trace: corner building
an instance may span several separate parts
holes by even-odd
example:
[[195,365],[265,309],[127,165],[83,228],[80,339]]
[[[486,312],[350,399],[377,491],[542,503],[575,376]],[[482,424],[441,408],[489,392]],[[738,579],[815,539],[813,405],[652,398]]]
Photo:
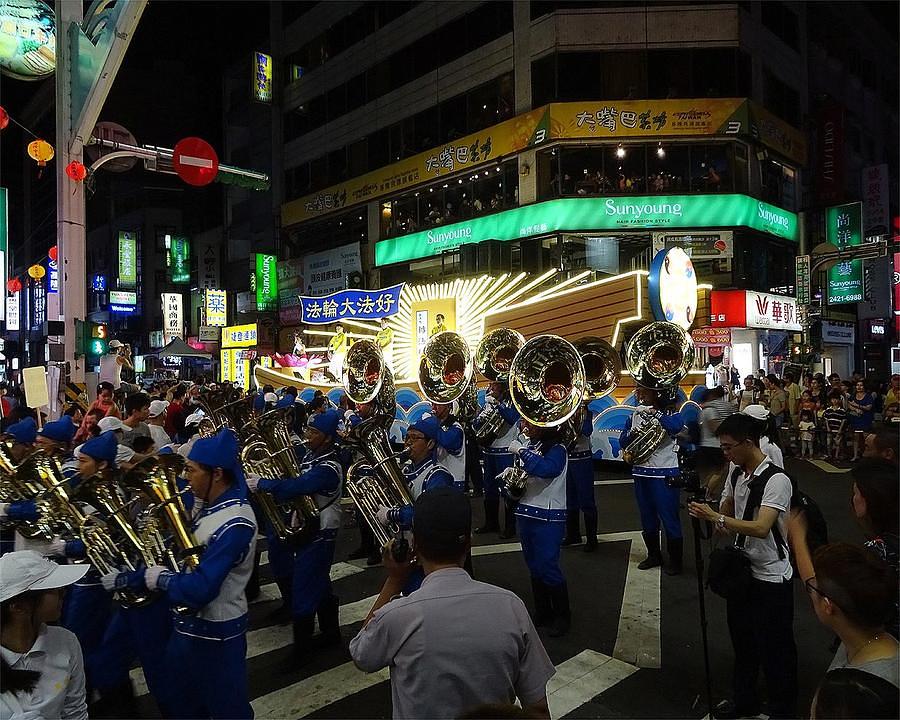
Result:
[[[278,23],[283,97],[283,190],[281,247],[291,258],[356,243],[368,287],[524,271],[535,274],[556,266],[571,276],[587,269],[606,276],[648,267],[655,250],[676,244],[690,247],[699,278],[715,288],[793,295],[794,258],[801,242],[808,156],[805,126],[810,98],[807,74],[806,10],[801,3],[588,3],[583,2],[500,2],[319,3]],[[785,349],[798,325],[753,340],[752,369],[769,364],[764,357]]]

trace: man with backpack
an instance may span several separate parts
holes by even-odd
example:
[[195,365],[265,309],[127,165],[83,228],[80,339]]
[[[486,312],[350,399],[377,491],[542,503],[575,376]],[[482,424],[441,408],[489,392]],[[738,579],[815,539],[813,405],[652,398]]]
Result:
[[735,655],[733,681],[734,703],[726,702],[715,708],[714,716],[718,718],[753,716],[760,713],[760,699],[757,689],[757,679],[761,665],[768,692],[768,713],[771,718],[796,718],[797,684],[797,653],[793,633],[793,597],[791,581],[793,574],[786,539],[793,487],[790,479],[782,469],[772,464],[759,448],[757,428],[751,417],[738,413],[723,420],[716,430],[725,459],[734,463],[738,470],[726,481],[718,511],[703,503],[689,503],[689,511],[692,516],[713,523],[718,531],[737,535],[736,544],[749,561],[749,575],[745,592],[730,593],[727,598],[727,621]]

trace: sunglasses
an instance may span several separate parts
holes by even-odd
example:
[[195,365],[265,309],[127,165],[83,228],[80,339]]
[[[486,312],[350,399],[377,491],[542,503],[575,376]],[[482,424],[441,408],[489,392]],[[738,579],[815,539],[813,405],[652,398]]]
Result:
[[815,580],[815,575],[805,581],[804,585],[808,594],[812,595],[813,593],[817,594],[823,598],[823,599],[827,599],[836,605],[835,601],[828,595],[812,584],[812,580]]

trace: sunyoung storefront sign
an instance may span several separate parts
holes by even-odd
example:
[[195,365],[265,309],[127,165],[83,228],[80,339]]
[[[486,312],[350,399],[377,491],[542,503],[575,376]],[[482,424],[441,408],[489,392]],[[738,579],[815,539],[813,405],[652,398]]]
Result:
[[719,195],[623,197],[609,198],[568,198],[539,203],[455,224],[439,227],[397,238],[380,241],[376,245],[376,265],[382,266],[436,255],[470,243],[492,240],[509,241],[532,236],[563,231],[580,232],[612,230],[727,227],[743,226],[793,241],[797,240],[797,216],[793,213],[744,195]]
[[398,313],[399,300],[404,284],[400,283],[389,288],[377,290],[361,290],[353,289],[342,291],[323,297],[300,297],[301,305],[301,321],[310,324],[324,324],[338,322],[344,319],[367,320],[375,320]]

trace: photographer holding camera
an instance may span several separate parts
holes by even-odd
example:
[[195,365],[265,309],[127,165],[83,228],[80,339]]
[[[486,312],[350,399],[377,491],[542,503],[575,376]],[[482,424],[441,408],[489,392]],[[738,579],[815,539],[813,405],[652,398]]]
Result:
[[[797,685],[797,653],[793,633],[792,571],[786,540],[793,484],[782,469],[772,464],[759,448],[758,428],[751,417],[738,413],[724,419],[715,431],[726,459],[738,468],[726,480],[718,512],[705,503],[691,502],[688,511],[693,517],[713,523],[718,531],[736,534],[735,547],[723,553],[731,561],[726,569],[730,588],[727,594],[727,621],[735,655],[733,682],[734,704],[723,702],[714,710],[714,717],[721,718],[751,716],[761,712],[756,678],[762,665],[769,697],[769,717],[774,718],[796,717]],[[710,588],[714,587],[714,561],[711,557]]]

